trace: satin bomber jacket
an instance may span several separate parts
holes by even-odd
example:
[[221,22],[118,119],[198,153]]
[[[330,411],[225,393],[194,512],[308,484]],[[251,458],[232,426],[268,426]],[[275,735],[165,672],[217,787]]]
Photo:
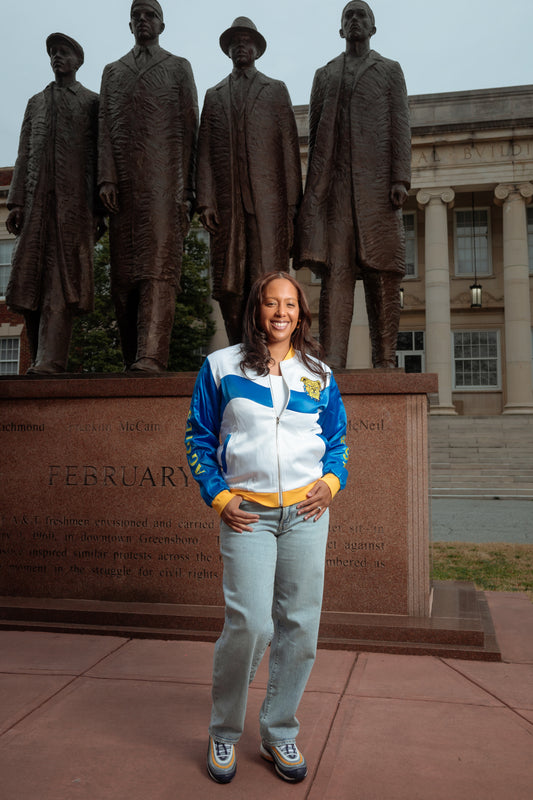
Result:
[[269,375],[261,376],[252,372],[244,373],[239,365],[242,359],[241,345],[234,345],[213,353],[207,357],[198,375],[192,397],[185,439],[188,462],[193,475],[199,484],[202,499],[220,513],[234,494],[270,507],[287,506],[305,499],[306,493],[318,479],[324,479],[334,494],[345,486],[347,477],[346,414],[337,384],[329,368],[324,365],[327,375],[326,383],[305,367],[297,352],[292,349],[280,365],[283,378],[288,388],[288,401],[278,416],[274,408]]

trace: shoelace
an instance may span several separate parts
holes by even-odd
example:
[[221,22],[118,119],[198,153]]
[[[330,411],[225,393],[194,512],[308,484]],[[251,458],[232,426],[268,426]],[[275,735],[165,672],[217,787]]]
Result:
[[283,755],[289,760],[294,760],[298,758],[298,752],[295,743],[288,743],[283,745],[278,748],[283,752]]
[[221,742],[215,740],[215,753],[217,760],[224,761],[229,759],[231,755],[231,745]]

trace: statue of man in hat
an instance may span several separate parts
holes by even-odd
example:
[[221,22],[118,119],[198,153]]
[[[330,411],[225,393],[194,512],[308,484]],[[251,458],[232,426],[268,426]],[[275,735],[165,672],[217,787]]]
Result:
[[229,341],[234,345],[242,340],[242,316],[250,287],[257,277],[270,270],[288,271],[294,235],[294,222],[302,192],[301,164],[296,123],[290,98],[285,84],[258,72],[254,63],[266,50],[266,41],[249,18],[239,17],[220,37],[221,50],[234,62],[231,74],[206,93],[200,126],[198,154],[197,203],[201,222],[211,235],[212,295],[220,304]]
[[102,75],[100,110],[98,183],[101,198],[110,216],[111,285],[126,369],[142,373],[158,372],[166,369],[177,294],[179,286],[184,240],[187,234],[194,203],[195,157],[198,122],[197,94],[190,63],[185,59],[171,54],[159,46],[159,37],[165,28],[162,8],[157,0],[133,0],[130,15],[130,28],[135,38],[135,47],[119,60],[106,66]]
[[52,33],[45,42],[55,80],[28,101],[21,131],[19,149],[7,202],[10,212],[6,221],[7,230],[18,237],[13,254],[11,275],[6,294],[6,301],[10,308],[24,315],[32,362],[27,373],[46,374],[62,373],[66,370],[74,315],[90,312],[93,307],[93,254],[96,235],[104,230],[102,217],[97,214],[96,172],[98,108],[98,95],[82,86],[76,79],[77,71],[84,61],[84,51],[77,41],[62,33]]
[[297,226],[297,256],[294,267],[307,266],[322,277],[319,318],[320,338],[329,364],[335,368],[345,367],[349,335],[353,311],[355,282],[362,277],[365,290],[374,367],[394,368],[396,344],[400,315],[400,284],[405,271],[405,248],[401,208],[409,193],[411,168],[411,139],[407,93],[401,66],[370,49],[370,39],[376,30],[373,11],[364,0],[351,0],[342,11],[340,35],[346,42],[345,51],[316,72],[311,95],[309,115],[309,157],[305,191]]

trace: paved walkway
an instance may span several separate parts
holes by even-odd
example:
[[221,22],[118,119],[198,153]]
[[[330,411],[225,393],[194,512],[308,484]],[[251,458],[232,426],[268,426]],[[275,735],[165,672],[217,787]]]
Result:
[[432,534],[432,541],[459,542],[498,542],[520,544],[533,544],[533,502],[529,500],[460,499],[455,498],[437,499],[433,498],[431,502]]
[[259,756],[256,720],[265,689],[266,664],[262,664],[250,691],[247,726],[238,748],[239,767],[235,780],[227,787],[214,784],[205,772],[206,731],[210,702],[211,643],[171,642],[31,632],[0,632],[0,800],[209,800],[213,798],[346,800],[530,800],[533,795],[533,606],[524,594],[486,593],[503,656],[503,663],[474,662],[419,656],[401,656],[321,650],[298,714],[303,728],[298,742],[308,758],[309,778],[299,785],[285,784]]

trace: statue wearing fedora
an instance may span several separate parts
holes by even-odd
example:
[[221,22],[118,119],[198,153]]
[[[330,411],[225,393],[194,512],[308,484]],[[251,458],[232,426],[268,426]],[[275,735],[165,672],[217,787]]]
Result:
[[106,66],[102,75],[100,110],[98,184],[101,198],[110,216],[111,285],[126,369],[142,373],[160,372],[166,369],[180,277],[184,240],[187,234],[194,201],[195,152],[198,123],[197,93],[190,64],[186,59],[173,55],[159,46],[159,37],[165,28],[162,9],[157,0],[133,0],[130,15],[130,28],[135,38],[135,47],[119,60]]
[[242,341],[242,317],[250,286],[259,275],[272,270],[288,271],[294,232],[294,222],[302,192],[301,168],[297,128],[290,98],[285,84],[256,71],[255,62],[266,50],[266,41],[249,18],[239,17],[220,37],[220,48],[233,60],[233,70],[229,76],[207,91],[201,118],[198,151],[197,207],[201,222],[211,235],[212,295],[220,304],[230,345]]
[[52,33],[45,42],[55,80],[28,102],[22,126],[17,160],[7,202],[10,212],[5,224],[10,232],[18,237],[13,256],[11,274],[6,296],[8,307],[24,315],[32,360],[28,373],[51,374],[65,372],[74,316],[92,311],[93,306],[93,256],[96,233],[103,231],[103,219],[96,213],[96,151],[98,112],[98,95],[82,86],[75,77],[84,60],[84,51],[77,41],[61,33]]

